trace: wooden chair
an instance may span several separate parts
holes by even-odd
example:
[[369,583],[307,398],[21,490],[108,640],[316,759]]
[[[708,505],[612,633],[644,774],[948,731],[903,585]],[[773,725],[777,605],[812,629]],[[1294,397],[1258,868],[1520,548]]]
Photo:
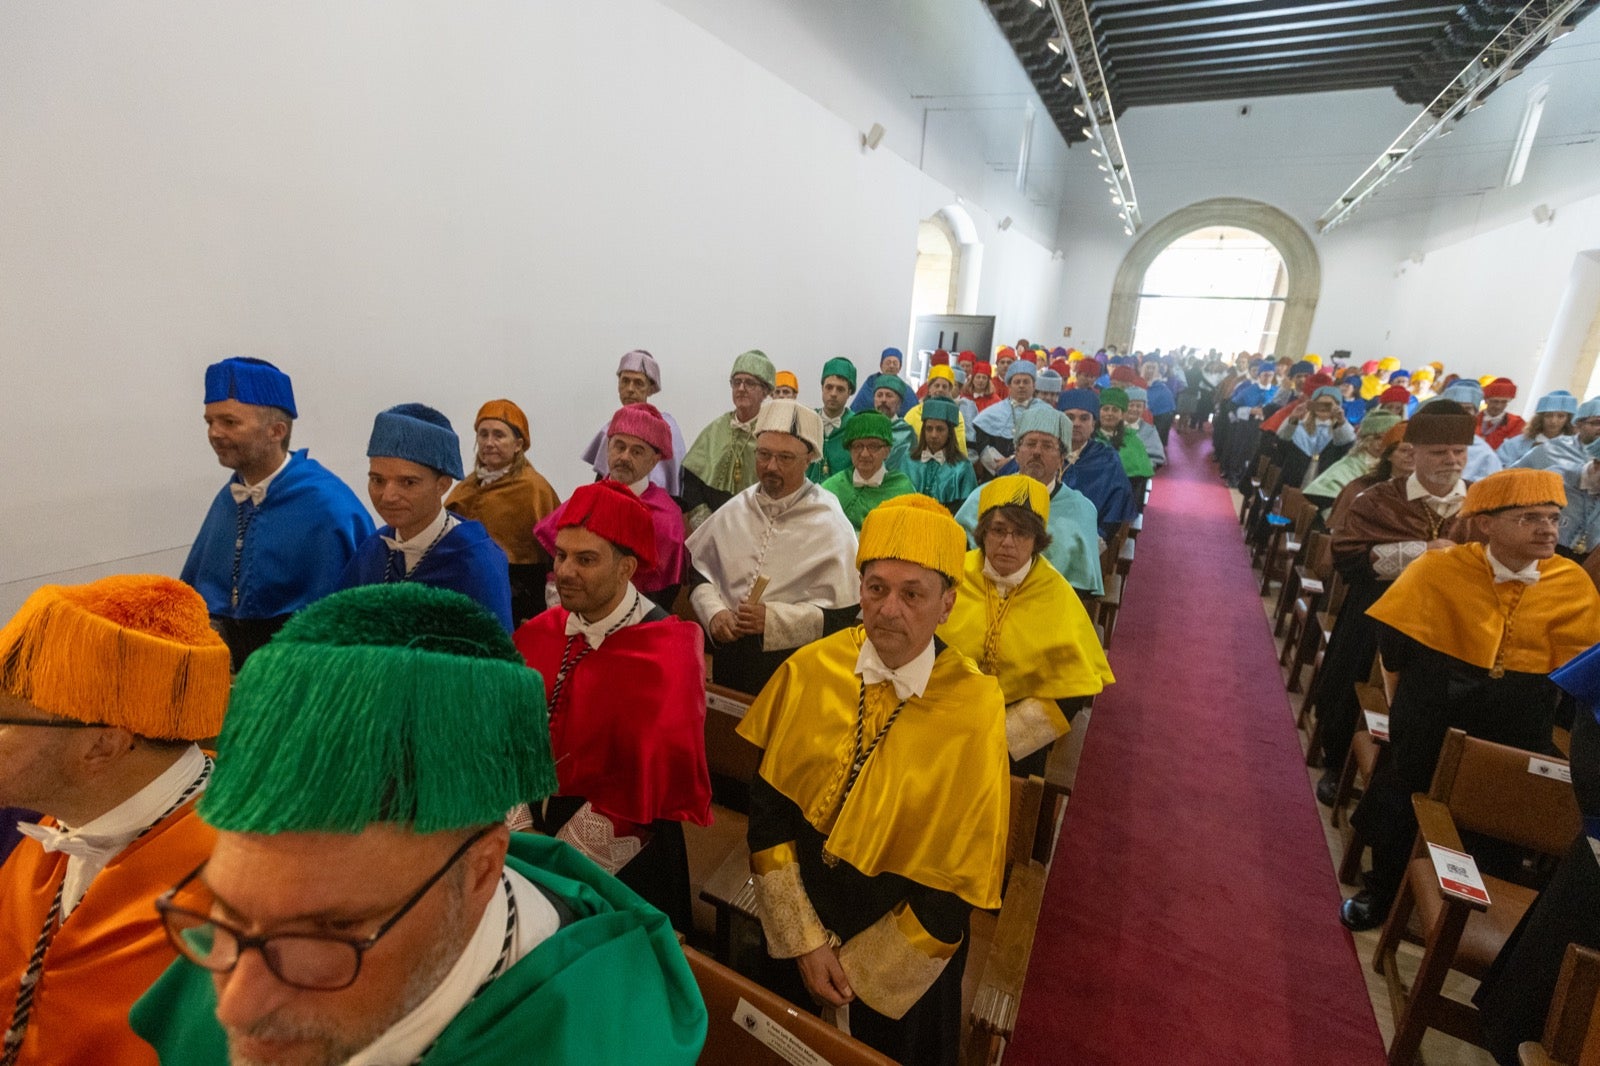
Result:
[[1597,1066],[1600,1062],[1600,953],[1576,944],[1567,947],[1542,1039],[1538,1042],[1525,1042],[1518,1049],[1521,1066]]
[[1286,624],[1290,621],[1295,601],[1299,597],[1302,579],[1309,577],[1321,582],[1321,577],[1324,567],[1331,569],[1331,537],[1324,532],[1311,530],[1302,538],[1298,555],[1293,559],[1281,586],[1278,600],[1274,613],[1274,636],[1284,636]]
[[1107,542],[1101,557],[1102,574],[1104,591],[1098,600],[1092,620],[1104,630],[1103,645],[1109,649],[1114,635],[1116,620],[1120,607],[1124,585],[1124,574],[1117,572],[1124,546],[1128,541],[1130,523],[1124,522],[1119,525]]
[[1044,774],[1044,809],[1041,816],[1040,832],[1045,835],[1036,840],[1034,857],[1048,867],[1053,857],[1054,846],[1058,837],[1061,817],[1073,791],[1092,714],[1092,708],[1086,708],[1071,719],[1071,732],[1054,743],[1047,761]]
[[1320,646],[1316,639],[1320,634],[1314,625],[1314,619],[1333,578],[1329,537],[1326,533],[1314,532],[1309,535],[1302,553],[1303,561],[1291,569],[1280,596],[1281,624],[1285,626],[1279,662],[1286,671],[1286,690],[1292,694],[1302,691],[1301,680],[1305,667],[1313,661]]
[[1251,501],[1245,524],[1244,533],[1245,542],[1252,549],[1252,556],[1264,535],[1264,529],[1267,525],[1267,515],[1271,513],[1280,496],[1282,471],[1279,467],[1269,462],[1267,469]]
[[[1297,724],[1300,729],[1311,728],[1312,697],[1317,693],[1325,652],[1331,639],[1332,631],[1348,589],[1342,578],[1335,570],[1328,585],[1328,590],[1313,618],[1307,621],[1308,631],[1305,639],[1311,650],[1303,654],[1303,661],[1311,663],[1313,670],[1307,688],[1308,698],[1303,702]],[[1313,736],[1317,732],[1312,728]]]
[[[705,827],[684,824],[685,841],[689,858],[691,891],[696,901],[696,926],[711,934],[716,955],[725,962],[734,959],[736,942],[750,940],[750,927],[740,924],[746,914],[754,916],[753,886],[749,873],[749,854],[745,836],[746,812],[721,802],[713,804],[713,825]],[[726,799],[740,799],[758,769],[761,752],[735,731],[753,697],[722,686],[708,683],[705,733],[707,761],[713,780],[714,793]]]
[[997,1064],[1014,1031],[1018,1008],[1037,927],[1047,875],[1046,866],[1032,859],[1011,869],[1006,894],[968,1016],[969,1030],[962,1058],[963,1066],[991,1066]]
[[1273,583],[1288,585],[1295,565],[1303,561],[1302,553],[1316,517],[1316,509],[1298,488],[1290,487],[1283,490],[1279,504],[1279,511],[1287,525],[1274,525],[1269,532],[1262,554],[1262,572],[1261,593],[1263,597],[1269,595]]
[[1262,455],[1257,457],[1254,468],[1248,478],[1246,488],[1242,493],[1239,517],[1239,523],[1242,528],[1246,525],[1249,511],[1255,498],[1255,493],[1266,473],[1270,460],[1268,456]]
[[[1412,1066],[1427,1028],[1436,1028],[1481,1046],[1482,1036],[1476,1008],[1441,993],[1447,973],[1454,968],[1480,980],[1538,894],[1533,890],[1484,874],[1489,903],[1441,885],[1428,851],[1429,844],[1464,852],[1458,830],[1464,829],[1554,858],[1564,855],[1581,826],[1581,816],[1570,784],[1529,771],[1530,752],[1473,738],[1458,730],[1448,731],[1430,791],[1413,797],[1419,828],[1413,856],[1375,950],[1372,967],[1386,977],[1396,1022],[1389,1054],[1390,1066]],[[1423,933],[1424,954],[1415,979],[1408,988],[1399,977],[1396,952],[1414,914]]]
[[703,1066],[790,1066],[797,1062],[823,1062],[839,1066],[893,1066],[893,1061],[807,1011],[799,1009],[780,996],[686,945],[683,952],[705,1001],[709,1019],[706,1043],[698,1061]]

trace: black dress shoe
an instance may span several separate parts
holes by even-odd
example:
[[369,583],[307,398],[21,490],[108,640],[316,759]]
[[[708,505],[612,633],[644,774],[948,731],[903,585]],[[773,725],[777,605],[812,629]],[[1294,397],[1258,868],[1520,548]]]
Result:
[[1340,918],[1342,924],[1353,931],[1364,931],[1376,928],[1383,924],[1386,919],[1393,901],[1380,899],[1369,890],[1364,890],[1341,903]]
[[1325,771],[1315,788],[1316,800],[1325,807],[1333,808],[1338,790],[1340,774],[1330,769]]

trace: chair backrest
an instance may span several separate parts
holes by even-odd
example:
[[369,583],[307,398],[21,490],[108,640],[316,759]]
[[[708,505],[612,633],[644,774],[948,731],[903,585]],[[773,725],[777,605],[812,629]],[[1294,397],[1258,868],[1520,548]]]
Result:
[[1331,535],[1321,531],[1308,534],[1306,539],[1305,564],[1309,573],[1324,582],[1325,587],[1332,576]]
[[1265,472],[1260,481],[1262,495],[1269,500],[1276,497],[1282,481],[1282,469],[1268,460],[1268,465]]
[[1551,1058],[1558,1062],[1590,1066],[1600,1065],[1600,953],[1574,943],[1567,946],[1541,1042]]
[[1121,522],[1106,543],[1101,559],[1103,578],[1109,578],[1114,571],[1123,546],[1128,537],[1130,526],[1129,522]]
[[1045,785],[1042,777],[1035,775],[1024,778],[1014,776],[1010,777],[1010,802],[1006,857],[1006,868],[1008,873],[1015,864],[1032,860],[1045,793]]
[[893,1066],[892,1060],[758,984],[686,945],[683,951],[702,993],[709,1016],[707,1038],[699,1060],[700,1066],[786,1066],[799,1061],[821,1061],[837,1066]]
[[1255,484],[1260,484],[1266,474],[1270,461],[1270,456],[1264,454],[1257,457],[1254,471],[1251,479]]
[[1534,772],[1535,760],[1566,766],[1566,761],[1475,738],[1456,728],[1447,732],[1429,796],[1447,805],[1458,829],[1475,832],[1556,857],[1567,852],[1583,823],[1572,786],[1559,778]]
[[1277,506],[1278,513],[1293,520],[1297,515],[1302,505],[1306,503],[1306,497],[1301,489],[1292,485],[1283,486]]
[[1300,542],[1304,552],[1307,540],[1318,516],[1318,511],[1315,505],[1302,498],[1293,510],[1285,510],[1290,517],[1295,540]]
[[759,766],[761,751],[737,733],[738,724],[754,698],[749,695],[709,682],[706,687],[705,743],[708,768],[712,774],[747,784],[753,779]]

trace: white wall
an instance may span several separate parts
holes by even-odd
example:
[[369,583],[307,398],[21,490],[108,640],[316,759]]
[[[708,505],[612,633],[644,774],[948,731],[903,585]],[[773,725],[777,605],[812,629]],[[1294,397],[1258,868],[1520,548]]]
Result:
[[[866,368],[907,329],[917,221],[956,195],[894,151],[861,152],[857,127],[680,14],[654,0],[566,3],[293,2],[247,5],[166,1],[10,5],[0,37],[0,250],[0,496],[17,508],[0,537],[0,590],[15,599],[43,575],[141,556],[129,565],[170,570],[223,478],[204,442],[200,418],[202,367],[227,353],[270,357],[293,374],[302,415],[294,439],[359,488],[371,415],[391,403],[418,399],[441,407],[466,432],[481,401],[505,394],[523,405],[535,429],[534,460],[563,491],[585,478],[575,454],[613,407],[616,357],[641,345],[660,357],[667,386],[660,400],[691,432],[727,405],[727,366],[742,349],[760,346],[811,390],[822,361],[844,353]],[[1053,323],[1060,277],[1041,243],[994,229],[995,217],[968,199],[986,243],[979,312],[1000,311],[1002,336]]]

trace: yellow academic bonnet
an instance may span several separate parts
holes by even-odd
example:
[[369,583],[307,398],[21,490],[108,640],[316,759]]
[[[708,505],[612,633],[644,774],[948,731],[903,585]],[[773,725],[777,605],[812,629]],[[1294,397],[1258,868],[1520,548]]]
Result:
[[978,514],[980,519],[991,510],[999,506],[1012,505],[1026,507],[1047,524],[1049,519],[1049,494],[1047,488],[1038,480],[1026,475],[1017,474],[995,478],[985,484],[980,491]]
[[227,646],[211,627],[206,605],[197,592],[177,579],[155,575],[119,575],[80,585],[45,585],[34,592],[0,632],[0,691],[50,714],[85,722],[118,726],[146,738],[195,741],[219,734],[229,694],[231,657]]
[[1469,485],[1460,513],[1464,516],[1486,513],[1512,508],[1543,506],[1566,507],[1567,500],[1563,477],[1554,471],[1523,468],[1510,468],[1490,475]]
[[861,530],[856,561],[859,569],[875,559],[894,559],[915,563],[943,575],[953,583],[959,582],[963,573],[967,543],[966,533],[942,504],[923,494],[906,494],[883,502],[868,513]]

